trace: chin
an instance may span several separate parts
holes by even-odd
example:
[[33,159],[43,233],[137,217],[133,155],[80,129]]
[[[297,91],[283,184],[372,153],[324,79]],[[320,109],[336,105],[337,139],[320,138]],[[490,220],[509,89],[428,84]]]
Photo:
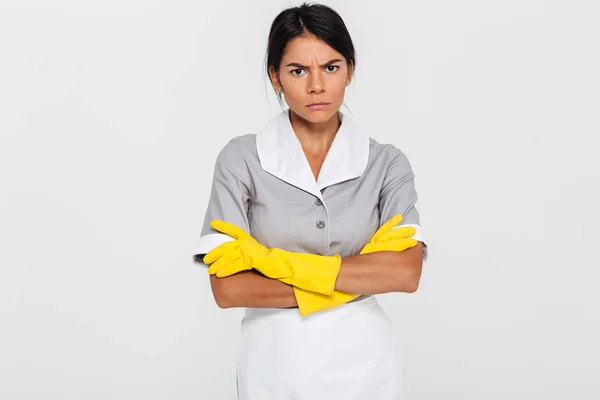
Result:
[[296,114],[306,121],[314,124],[318,124],[323,123],[329,121],[333,117],[337,115],[337,109],[330,109],[317,111],[303,110],[301,114],[293,110]]

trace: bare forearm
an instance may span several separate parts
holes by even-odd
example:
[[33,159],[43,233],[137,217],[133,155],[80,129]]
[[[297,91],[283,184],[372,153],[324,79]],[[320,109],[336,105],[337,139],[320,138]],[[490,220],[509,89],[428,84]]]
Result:
[[417,290],[421,274],[423,254],[423,246],[420,242],[416,247],[400,252],[385,251],[343,258],[335,289],[339,291],[358,294],[378,294],[392,292],[407,292],[411,293]]
[[274,308],[295,307],[297,304],[293,289],[293,287],[277,280],[268,278],[255,271],[245,271],[223,278],[218,278],[214,275],[210,276],[212,291],[218,305],[222,308],[244,307],[261,308]]

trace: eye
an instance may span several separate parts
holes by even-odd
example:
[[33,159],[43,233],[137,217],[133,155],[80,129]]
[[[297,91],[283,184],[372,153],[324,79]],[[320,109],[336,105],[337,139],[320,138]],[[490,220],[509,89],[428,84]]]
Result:
[[[334,72],[341,67],[338,66],[336,65],[330,65],[326,67],[328,72]],[[333,67],[333,71],[332,69]]]
[[298,68],[290,71],[292,75],[299,76],[301,75],[299,74],[294,73],[297,71],[301,72],[304,71],[300,68]]

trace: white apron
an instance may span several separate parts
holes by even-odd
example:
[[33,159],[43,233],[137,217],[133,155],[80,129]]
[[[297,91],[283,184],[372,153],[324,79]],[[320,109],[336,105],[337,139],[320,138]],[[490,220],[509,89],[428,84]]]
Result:
[[401,347],[394,337],[392,326],[376,298],[372,296],[332,309],[302,317],[296,309],[275,309],[255,308],[247,309],[241,325],[241,342],[237,375],[239,400],[406,400]]

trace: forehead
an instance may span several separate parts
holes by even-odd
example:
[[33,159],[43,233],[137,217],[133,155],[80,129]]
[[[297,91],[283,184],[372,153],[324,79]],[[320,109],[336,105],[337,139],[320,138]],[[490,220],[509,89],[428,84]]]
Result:
[[316,60],[319,62],[325,62],[335,58],[345,59],[342,55],[322,40],[312,35],[307,35],[294,38],[287,43],[282,57],[282,61],[290,62],[292,61],[301,62],[304,60]]

